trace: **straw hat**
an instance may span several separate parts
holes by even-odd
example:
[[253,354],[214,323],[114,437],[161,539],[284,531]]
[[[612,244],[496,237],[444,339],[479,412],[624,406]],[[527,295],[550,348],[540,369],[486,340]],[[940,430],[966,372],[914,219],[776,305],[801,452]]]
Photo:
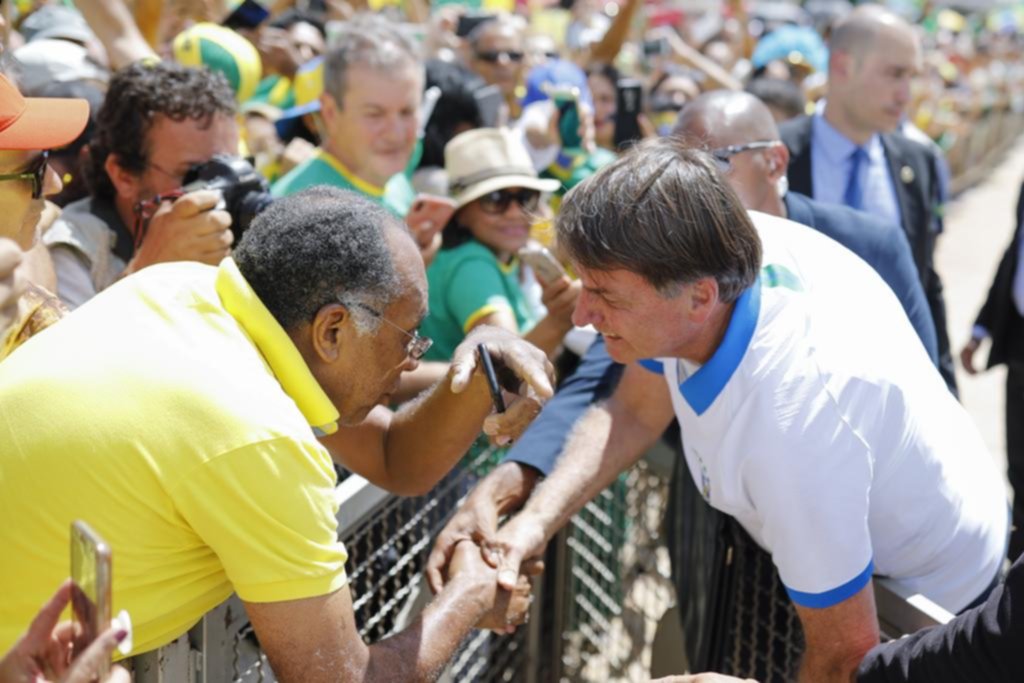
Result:
[[465,132],[452,139],[445,147],[445,167],[449,180],[450,189],[458,209],[492,191],[513,187],[520,187],[545,192],[554,192],[562,186],[558,180],[538,178],[529,154],[517,136],[510,129],[481,128]]

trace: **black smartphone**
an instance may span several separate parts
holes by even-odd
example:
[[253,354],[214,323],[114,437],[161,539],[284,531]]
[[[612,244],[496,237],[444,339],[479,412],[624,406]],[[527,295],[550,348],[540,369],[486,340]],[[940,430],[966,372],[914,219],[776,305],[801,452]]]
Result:
[[223,20],[222,25],[233,30],[238,29],[253,29],[259,27],[270,16],[270,12],[257,0],[244,0]]
[[480,114],[481,127],[492,128],[498,127],[501,112],[501,108],[504,103],[504,97],[500,89],[497,85],[489,85],[478,88],[473,94],[475,100]]
[[664,37],[651,40],[644,40],[642,48],[644,56],[649,59],[655,57],[663,56],[669,54],[669,48],[667,40]]
[[642,103],[642,86],[639,80],[631,78],[622,78],[617,83],[617,106],[615,118],[614,143],[617,149],[628,147],[641,139],[642,135],[638,117],[641,113]]
[[466,38],[474,29],[480,25],[496,18],[495,14],[487,13],[466,13],[459,16],[456,28],[456,36],[460,38]]
[[500,385],[499,385],[492,360],[486,348],[485,344],[482,343],[477,346],[477,352],[487,380],[496,413],[504,413],[506,409]]

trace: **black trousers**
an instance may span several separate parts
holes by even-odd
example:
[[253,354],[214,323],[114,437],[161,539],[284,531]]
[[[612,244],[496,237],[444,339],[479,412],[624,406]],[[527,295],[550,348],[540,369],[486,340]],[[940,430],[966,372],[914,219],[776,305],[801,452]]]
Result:
[[1024,551],[1024,363],[1012,363],[1008,364],[1006,387],[1006,449],[1008,468],[1008,479],[1014,491],[1012,521],[1014,529],[1011,534],[1008,556],[1011,561],[1017,559]]

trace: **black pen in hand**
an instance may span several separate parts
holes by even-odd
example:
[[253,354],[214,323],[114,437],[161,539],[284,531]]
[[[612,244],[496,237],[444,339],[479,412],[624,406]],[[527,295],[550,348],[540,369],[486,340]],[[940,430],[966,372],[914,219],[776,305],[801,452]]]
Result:
[[477,352],[487,380],[496,413],[504,413],[506,408],[501,388],[498,382],[495,372],[492,360],[486,348],[485,344],[482,343],[477,345]]

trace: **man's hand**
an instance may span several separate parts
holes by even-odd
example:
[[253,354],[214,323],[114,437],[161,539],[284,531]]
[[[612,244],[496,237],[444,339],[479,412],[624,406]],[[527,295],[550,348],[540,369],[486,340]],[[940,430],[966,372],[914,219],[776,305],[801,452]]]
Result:
[[135,272],[143,268],[157,263],[179,261],[195,261],[215,265],[229,254],[233,238],[230,213],[215,208],[222,198],[218,191],[202,190],[186,194],[171,202],[165,202],[151,219],[139,250],[130,262],[127,272]]
[[972,337],[960,352],[960,359],[964,369],[969,375],[973,375],[977,374],[978,370],[974,365],[973,359],[975,354],[979,348],[982,340],[977,338]]
[[523,563],[529,564],[534,558],[541,558],[547,541],[544,527],[527,512],[519,514],[506,524],[483,545],[483,555],[489,564],[498,570],[498,585],[507,590],[512,590],[516,587]]
[[22,263],[23,253],[16,243],[4,238],[0,238],[0,342],[6,335],[7,330],[17,316],[17,302],[24,290],[26,284],[24,278],[18,273],[18,266]]
[[[480,546],[493,542],[498,526],[498,518],[521,507],[532,491],[538,478],[538,472],[532,468],[512,461],[503,463],[490,472],[472,491],[438,536],[426,563],[426,574],[429,586],[435,594],[443,590],[448,565],[458,544],[463,541],[471,541]],[[522,568],[522,572],[531,575],[542,570],[544,564],[536,562],[527,567]]]
[[512,590],[501,590],[496,587],[494,570],[482,560],[479,547],[470,541],[462,541],[456,545],[448,568],[449,580],[457,581],[460,575],[470,574],[489,578],[491,588],[489,596],[494,605],[480,618],[475,627],[510,633],[514,631],[516,626],[526,621],[532,598],[530,580],[521,574]]
[[477,345],[485,343],[499,376],[499,380],[505,390],[512,390],[518,398],[512,401],[504,413],[490,415],[484,420],[483,431],[499,444],[508,443],[520,435],[539,412],[542,406],[553,394],[554,368],[544,352],[512,332],[492,326],[481,325],[473,329],[453,353],[451,391],[458,394],[468,387],[475,371],[482,373],[482,368],[478,368]]
[[578,281],[573,281],[564,276],[556,280],[547,283],[541,282],[542,290],[542,302],[547,310],[548,316],[561,322],[565,325],[567,330],[572,328],[573,324],[571,318],[581,291],[582,284]]
[[[113,627],[102,634],[72,662],[70,661],[73,626],[68,622],[58,624],[61,612],[69,602],[71,583],[67,580],[43,607],[26,632],[0,661],[0,683],[20,683],[25,680],[40,683],[60,681],[64,683],[88,683],[96,680],[96,673],[103,662],[109,661],[114,650],[127,634],[123,629]],[[102,683],[128,683],[130,678],[126,670],[120,667],[113,667]]]

